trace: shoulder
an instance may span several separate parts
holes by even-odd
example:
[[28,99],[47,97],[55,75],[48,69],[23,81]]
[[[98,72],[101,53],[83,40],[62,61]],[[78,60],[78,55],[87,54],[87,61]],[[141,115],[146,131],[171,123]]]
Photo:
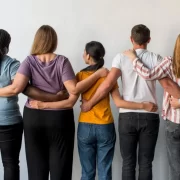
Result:
[[5,65],[6,66],[11,66],[13,64],[20,64],[20,61],[16,60],[15,58],[11,58],[10,56],[5,55],[3,58],[3,62]]

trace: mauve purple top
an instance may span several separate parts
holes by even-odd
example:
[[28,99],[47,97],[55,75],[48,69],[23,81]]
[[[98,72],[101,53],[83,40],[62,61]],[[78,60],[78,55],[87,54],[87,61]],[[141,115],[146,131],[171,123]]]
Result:
[[[57,55],[55,59],[47,63],[41,61],[35,56],[30,55],[21,64],[18,70],[18,73],[20,73],[30,78],[30,82],[33,86],[50,93],[56,93],[60,91],[65,89],[64,84],[63,84],[65,81],[75,79],[75,74],[72,68],[71,64],[67,58],[61,55]],[[31,107],[28,102],[27,100],[26,106],[30,108],[32,108]]]

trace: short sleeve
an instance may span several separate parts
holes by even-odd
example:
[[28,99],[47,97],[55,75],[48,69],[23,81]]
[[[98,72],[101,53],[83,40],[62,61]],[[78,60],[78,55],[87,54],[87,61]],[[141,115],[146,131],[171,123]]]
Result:
[[11,63],[10,67],[9,71],[10,69],[10,74],[11,80],[13,80],[17,72],[20,65],[20,62],[16,60],[15,60]]
[[31,77],[31,73],[30,64],[28,58],[28,56],[21,64],[18,70],[18,73],[23,74],[25,76],[29,77],[30,78]]
[[118,54],[114,57],[112,64],[112,67],[116,68],[121,69],[121,56],[122,55]]
[[63,64],[62,71],[62,81],[64,82],[70,80],[76,79],[76,77],[72,67],[71,64],[68,59],[65,59]]

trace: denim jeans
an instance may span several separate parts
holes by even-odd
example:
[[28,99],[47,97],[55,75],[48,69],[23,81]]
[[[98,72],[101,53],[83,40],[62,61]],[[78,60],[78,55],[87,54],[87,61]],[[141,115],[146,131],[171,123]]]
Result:
[[177,124],[172,122],[168,120],[166,122],[165,132],[166,134],[166,142],[168,158],[170,169],[170,180],[180,180],[180,124]]
[[77,139],[78,137],[78,147],[80,160],[82,168],[82,175],[81,180],[95,180],[96,172],[96,163],[97,161],[98,176],[98,180],[112,180],[112,171],[111,167],[114,154],[114,150],[116,138],[114,124],[100,125],[85,123],[79,123],[78,128]]
[[20,179],[19,166],[19,154],[20,152],[22,139],[23,127],[22,123],[19,124],[3,126],[0,126],[0,148],[3,166],[4,168],[4,178],[0,177],[0,179],[9,180],[18,180]]
[[[159,115],[157,114],[145,113],[135,113],[132,112],[128,113],[120,113],[119,118],[119,127],[120,149],[123,160],[122,175],[122,180],[136,180],[135,175],[136,163],[138,157],[139,171],[139,180],[152,180],[152,162],[154,158],[154,153],[158,135],[159,129]],[[138,152],[137,153],[137,148],[138,144],[139,146]]]

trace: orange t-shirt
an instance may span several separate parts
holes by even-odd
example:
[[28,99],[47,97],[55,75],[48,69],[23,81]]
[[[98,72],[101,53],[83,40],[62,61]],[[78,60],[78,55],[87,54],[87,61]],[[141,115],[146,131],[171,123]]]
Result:
[[[114,121],[113,118],[110,105],[110,99],[108,94],[107,96],[97,103],[90,111],[86,112],[81,112],[79,118],[79,122],[89,123],[94,124],[109,124],[113,122]],[[82,98],[82,99],[89,100],[95,93],[97,89],[104,80],[106,78],[100,78],[89,90],[81,94]],[[94,73],[95,72],[89,71],[81,71],[76,75],[77,81],[81,81],[81,80],[85,79]],[[118,88],[118,87],[117,83],[114,87],[114,88]]]

